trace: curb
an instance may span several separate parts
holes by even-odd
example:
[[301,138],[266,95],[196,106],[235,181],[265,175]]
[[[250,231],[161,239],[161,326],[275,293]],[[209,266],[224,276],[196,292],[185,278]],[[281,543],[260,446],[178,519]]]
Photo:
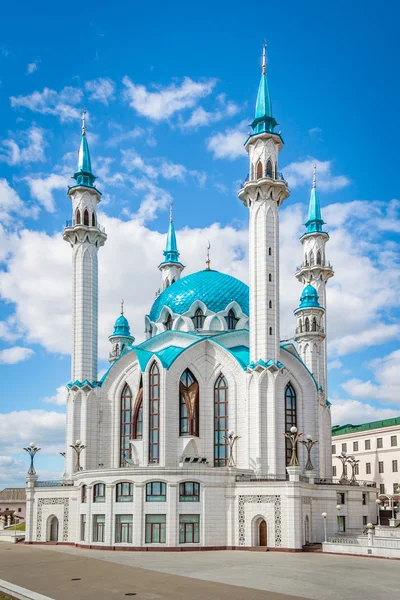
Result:
[[54,600],[54,599],[35,592],[0,579],[0,592],[7,594],[11,594],[12,597],[18,600]]

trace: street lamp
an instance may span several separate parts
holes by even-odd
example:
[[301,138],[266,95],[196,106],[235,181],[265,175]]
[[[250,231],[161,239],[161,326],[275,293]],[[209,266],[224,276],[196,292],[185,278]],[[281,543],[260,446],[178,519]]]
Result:
[[378,524],[380,527],[380,506],[382,503],[382,502],[378,497],[375,502],[377,507],[378,517]]
[[[340,504],[337,504],[336,507],[337,512],[338,510],[338,516],[341,509],[342,508]],[[340,533],[339,522],[339,515],[337,518],[337,532]]]
[[291,445],[291,457],[290,461],[288,465],[290,467],[298,466],[299,463],[296,450],[296,446],[297,442],[303,435],[303,433],[298,433],[297,427],[292,426],[289,432],[284,433],[285,438],[289,440]]
[[26,451],[27,451],[30,456],[30,466],[28,471],[28,475],[36,475],[36,472],[34,468],[34,458],[36,454],[36,453],[40,451],[40,448],[36,447],[35,443],[31,442],[27,448],[22,448]]
[[233,455],[234,446],[238,439],[240,439],[240,436],[235,435],[234,431],[230,429],[227,436],[222,436],[227,442],[228,443],[229,451],[228,467],[234,467],[236,464]]
[[306,449],[307,453],[307,462],[305,468],[306,471],[313,471],[314,467],[311,461],[311,451],[314,445],[318,443],[318,441],[316,440],[312,440],[312,436],[309,434],[306,435],[306,440],[300,440],[300,443],[302,443]]
[[76,440],[75,444],[69,446],[76,452],[76,463],[75,472],[77,472],[81,471],[80,460],[80,456],[82,452],[86,447],[84,444],[82,444],[81,440]]
[[323,512],[321,516],[322,516],[324,525],[324,537],[325,537],[324,541],[327,542],[327,527],[326,522],[327,516],[328,516],[326,512]]

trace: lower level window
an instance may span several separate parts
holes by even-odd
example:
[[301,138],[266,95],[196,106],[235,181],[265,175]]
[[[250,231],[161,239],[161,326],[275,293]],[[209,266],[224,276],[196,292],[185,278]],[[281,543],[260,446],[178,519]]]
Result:
[[93,515],[93,542],[104,542],[105,519],[105,515],[103,514]]
[[166,543],[166,514],[162,515],[146,515],[146,522],[145,543]]
[[200,517],[199,513],[194,515],[179,515],[179,544],[190,543],[199,543],[199,529]]
[[345,532],[346,530],[345,516],[339,516],[337,517],[338,527],[338,532]]
[[363,525],[367,525],[367,516],[363,516]]
[[81,541],[85,541],[86,535],[86,514],[81,514],[81,522],[80,539]]
[[115,543],[132,543],[133,515],[116,515],[115,520]]

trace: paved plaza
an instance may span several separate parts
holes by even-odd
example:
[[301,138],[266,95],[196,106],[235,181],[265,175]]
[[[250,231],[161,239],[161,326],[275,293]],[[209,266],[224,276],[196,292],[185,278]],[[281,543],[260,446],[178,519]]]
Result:
[[400,565],[398,561],[360,557],[325,555],[316,553],[230,552],[226,551],[210,552],[118,552],[78,549],[61,546],[41,546],[9,545],[4,543],[0,547],[0,579],[5,580],[58,600],[66,600],[71,598],[105,600],[111,598],[122,598],[132,594],[140,600],[217,600],[221,599],[238,600],[302,600],[306,599],[321,600],[374,600],[398,598],[399,575]]

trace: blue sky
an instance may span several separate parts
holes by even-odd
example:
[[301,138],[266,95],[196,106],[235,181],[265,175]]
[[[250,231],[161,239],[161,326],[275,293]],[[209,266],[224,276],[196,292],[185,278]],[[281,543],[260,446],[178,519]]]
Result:
[[58,477],[63,465],[58,453],[64,449],[64,386],[69,380],[71,256],[61,234],[65,222],[71,215],[66,189],[75,168],[80,131],[80,113],[85,105],[88,111],[88,137],[98,186],[103,193],[100,217],[108,232],[108,242],[100,252],[99,373],[107,367],[108,340],[122,296],[136,340],[143,339],[143,319],[161,282],[158,272],[171,199],[182,259],[190,273],[203,267],[207,240],[211,241],[213,266],[247,280],[247,213],[237,198],[238,183],[246,177],[249,166],[242,145],[252,118],[260,73],[261,44],[267,38],[268,72],[274,114],[285,141],[279,164],[291,186],[291,195],[281,210],[281,260],[282,338],[293,335],[295,324],[292,314],[302,290],[293,273],[303,258],[299,241],[309,196],[313,160],[318,163],[318,182],[324,218],[331,236],[326,252],[335,269],[335,278],[329,282],[328,305],[330,377],[329,390],[334,424],[379,419],[399,414],[399,220],[398,181],[399,98],[397,26],[400,10],[395,2],[385,2],[378,12],[376,3],[366,2],[252,4],[251,11],[240,2],[203,2],[200,6],[183,3],[120,3],[115,11],[107,2],[68,4],[68,11],[50,2],[9,4],[4,10],[0,36],[0,358],[0,485],[22,483],[27,461],[21,448],[32,440],[43,448],[37,466],[44,478]]

